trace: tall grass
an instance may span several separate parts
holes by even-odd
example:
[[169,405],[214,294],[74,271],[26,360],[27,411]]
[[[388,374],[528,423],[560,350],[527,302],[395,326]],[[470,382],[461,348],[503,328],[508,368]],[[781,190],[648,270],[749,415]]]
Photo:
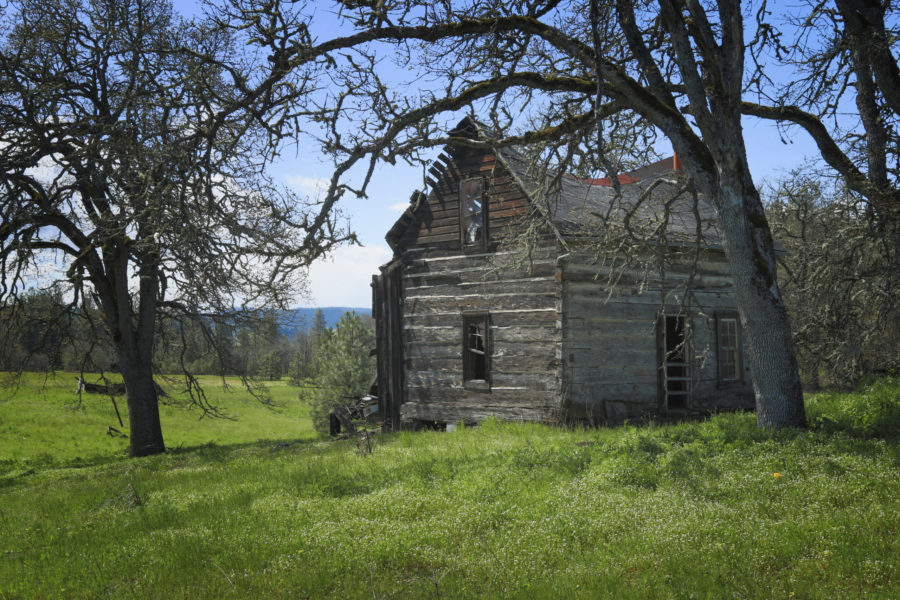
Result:
[[900,377],[876,377],[868,376],[862,380],[854,393],[824,392],[812,396],[807,402],[807,410],[810,423],[813,427],[827,431],[838,432],[845,432],[852,435],[866,437],[890,437],[895,438],[900,435]]
[[[177,449],[163,456],[119,460],[87,467],[44,468],[7,477],[0,488],[0,598],[320,598],[895,598],[900,580],[900,454],[897,433],[856,424],[848,430],[840,416],[852,406],[882,406],[858,395],[811,397],[808,407],[815,426],[807,431],[759,431],[751,414],[726,414],[698,423],[569,431],[537,425],[490,422],[451,433],[406,433],[377,437],[372,454],[361,454],[353,440],[237,443]],[[885,394],[896,404],[900,385],[894,380],[859,392]]]

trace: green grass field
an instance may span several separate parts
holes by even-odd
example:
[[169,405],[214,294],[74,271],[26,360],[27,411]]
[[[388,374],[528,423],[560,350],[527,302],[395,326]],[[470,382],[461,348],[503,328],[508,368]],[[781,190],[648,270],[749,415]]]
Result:
[[[108,426],[127,432],[127,409],[124,398],[117,398],[117,404],[125,426],[120,425],[112,402],[108,396],[89,394],[76,395],[77,375],[59,372],[54,376],[31,373],[17,379],[0,373],[0,477],[13,470],[66,466],[81,466],[119,460],[127,454],[127,439],[106,435]],[[294,440],[316,438],[308,414],[308,404],[299,401],[298,390],[282,381],[266,383],[272,406],[264,405],[249,394],[237,378],[229,378],[225,387],[219,377],[201,375],[200,380],[211,403],[219,408],[228,419],[205,417],[199,408],[190,406],[189,398],[177,383],[162,382],[171,396],[161,407],[161,418],[165,442],[170,449],[183,449],[212,444],[244,444],[264,440]]]
[[406,433],[376,437],[372,454],[360,454],[353,440],[316,440],[294,388],[274,387],[286,406],[273,413],[239,394],[223,396],[222,408],[240,416],[240,421],[199,421],[189,410],[165,408],[164,430],[171,453],[134,460],[123,456],[124,441],[102,439],[114,416],[108,400],[73,411],[66,378],[58,391],[43,395],[25,387],[0,401],[0,561],[0,599],[45,598],[897,598],[900,583],[900,379],[874,381],[854,394],[823,394],[808,399],[809,431],[758,431],[752,414],[720,415],[702,423],[568,430],[537,425],[489,423],[448,433]]

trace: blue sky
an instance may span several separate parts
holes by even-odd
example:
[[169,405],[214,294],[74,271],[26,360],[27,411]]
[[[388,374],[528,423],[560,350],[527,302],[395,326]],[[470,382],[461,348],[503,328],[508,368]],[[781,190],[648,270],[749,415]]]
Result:
[[[391,252],[384,240],[384,235],[400,215],[413,190],[422,188],[422,170],[399,163],[395,165],[382,164],[376,169],[365,199],[343,198],[339,208],[348,225],[357,233],[361,246],[338,248],[331,257],[312,265],[309,275],[309,292],[306,298],[297,298],[297,306],[371,306],[370,283],[379,266],[390,260]],[[816,155],[815,146],[806,134],[798,130],[790,131],[791,135],[783,135],[771,123],[748,117],[744,121],[744,132],[750,166],[757,185],[779,177]],[[332,172],[332,165],[310,141],[300,141],[297,147],[285,149],[280,160],[272,166],[271,172],[275,179],[305,194],[315,195],[318,187],[324,187]],[[333,34],[334,17],[323,11],[315,15],[314,22],[321,37]],[[174,7],[186,15],[196,11],[200,3],[190,0],[177,0]]]

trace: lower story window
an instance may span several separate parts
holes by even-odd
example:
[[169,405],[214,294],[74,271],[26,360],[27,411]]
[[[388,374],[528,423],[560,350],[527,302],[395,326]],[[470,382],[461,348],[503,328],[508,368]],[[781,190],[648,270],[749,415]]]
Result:
[[720,383],[739,382],[742,378],[740,329],[737,314],[725,313],[716,315],[717,364],[718,368],[718,378]]
[[688,408],[691,394],[691,372],[689,344],[686,318],[682,315],[662,315],[658,323],[660,368],[660,381],[663,400],[665,408],[669,410],[682,410]]
[[474,315],[464,315],[463,320],[463,381],[488,381],[490,374],[490,351],[489,328],[489,316],[485,314],[478,314]]

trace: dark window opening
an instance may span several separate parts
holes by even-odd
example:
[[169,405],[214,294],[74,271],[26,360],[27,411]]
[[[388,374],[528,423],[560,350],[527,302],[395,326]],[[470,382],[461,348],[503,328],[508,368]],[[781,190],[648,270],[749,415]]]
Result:
[[463,246],[483,245],[486,239],[485,232],[486,212],[483,197],[483,180],[478,178],[461,181],[459,190],[461,235]]
[[736,315],[719,315],[716,319],[717,353],[718,378],[720,383],[739,382],[742,378],[741,342],[739,322]]
[[666,315],[661,318],[660,327],[662,331],[661,350],[662,363],[661,368],[662,373],[661,380],[666,409],[687,409],[691,390],[691,378],[687,336],[685,328],[686,323],[684,316],[672,315]]
[[465,381],[487,381],[489,377],[489,358],[490,352],[488,315],[464,316],[464,342],[463,353],[464,371],[463,375]]

